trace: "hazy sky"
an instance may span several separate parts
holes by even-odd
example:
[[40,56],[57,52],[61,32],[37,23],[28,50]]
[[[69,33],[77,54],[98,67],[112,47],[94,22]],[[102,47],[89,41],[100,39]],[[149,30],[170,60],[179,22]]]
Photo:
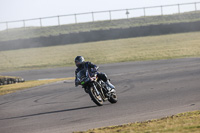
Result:
[[78,13],[87,12],[97,11],[110,10],[121,9],[132,8],[145,7],[152,6],[156,6],[172,4],[185,3],[200,2],[200,0],[0,0],[0,22],[27,19],[44,17],[61,15]]

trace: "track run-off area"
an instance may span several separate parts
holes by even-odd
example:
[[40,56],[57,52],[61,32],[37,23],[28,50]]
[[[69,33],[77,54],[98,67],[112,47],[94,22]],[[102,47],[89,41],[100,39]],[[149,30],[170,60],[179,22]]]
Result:
[[[131,62],[108,64],[100,65],[100,71],[106,73],[111,80],[111,82],[115,85],[118,97],[118,101],[115,105],[106,101],[102,107],[96,106],[91,100],[88,94],[80,87],[74,87],[74,80],[63,81],[31,88],[0,96],[0,133],[66,133],[76,131],[82,131],[94,128],[117,125],[139,121],[144,121],[163,117],[173,115],[178,113],[196,110],[200,110],[200,58],[185,58],[183,59],[162,60],[154,61],[145,61]],[[67,67],[63,68],[43,69],[1,73],[1,75],[14,76],[19,76],[27,80],[49,79],[56,78],[73,77],[74,75],[75,67]]]

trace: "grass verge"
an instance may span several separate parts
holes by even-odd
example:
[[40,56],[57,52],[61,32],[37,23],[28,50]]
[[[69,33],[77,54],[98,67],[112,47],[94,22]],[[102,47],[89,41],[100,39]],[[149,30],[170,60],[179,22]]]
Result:
[[73,45],[67,45],[47,47],[26,49],[5,51],[0,51],[0,72],[6,71],[19,70],[41,68],[65,66],[74,66],[74,59],[77,55],[81,55],[85,57],[85,59],[97,64],[111,63],[133,61],[149,60],[170,59],[188,57],[200,57],[200,32],[189,32],[191,33],[172,34],[168,35],[154,36],[143,37],[122,39],[105,41],[75,44]]
[[6,85],[0,86],[0,95],[4,95],[10,93],[15,92],[19,90],[23,90],[24,89],[38,86],[51,83],[59,81],[68,80],[75,79],[72,77],[68,78],[64,78],[52,79],[42,80],[28,81],[21,83]]
[[182,113],[168,117],[163,118],[155,120],[151,120],[143,122],[139,122],[128,124],[123,125],[106,127],[102,128],[94,129],[83,132],[74,132],[77,133],[134,133],[158,133],[166,132],[169,133],[200,133],[200,111],[192,111],[194,112],[190,112]]

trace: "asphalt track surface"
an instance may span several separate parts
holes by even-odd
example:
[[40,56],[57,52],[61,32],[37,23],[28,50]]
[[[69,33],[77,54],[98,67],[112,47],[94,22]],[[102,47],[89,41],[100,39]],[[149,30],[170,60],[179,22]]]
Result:
[[[115,104],[110,104],[109,102],[105,102],[103,107],[98,107],[91,101],[89,96],[84,91],[81,87],[74,87],[74,81],[59,82],[32,88],[1,96],[0,97],[0,133],[66,133],[74,131],[81,131],[93,128],[115,125],[164,117],[178,113],[200,109],[200,58],[187,58],[185,59],[135,62],[100,65],[100,71],[106,72],[111,81],[116,87],[118,98],[118,102]],[[28,80],[70,77],[74,76],[74,71],[75,67],[67,67],[65,68],[49,69],[25,71],[18,72],[2,73],[5,74],[15,76],[20,76]]]

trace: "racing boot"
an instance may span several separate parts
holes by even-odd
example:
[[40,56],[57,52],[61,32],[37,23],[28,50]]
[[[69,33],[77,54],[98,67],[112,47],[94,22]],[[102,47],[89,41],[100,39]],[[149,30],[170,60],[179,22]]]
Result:
[[104,83],[106,83],[106,87],[108,91],[108,93],[116,92],[115,91],[115,86],[111,84],[109,80],[106,80],[108,81]]

